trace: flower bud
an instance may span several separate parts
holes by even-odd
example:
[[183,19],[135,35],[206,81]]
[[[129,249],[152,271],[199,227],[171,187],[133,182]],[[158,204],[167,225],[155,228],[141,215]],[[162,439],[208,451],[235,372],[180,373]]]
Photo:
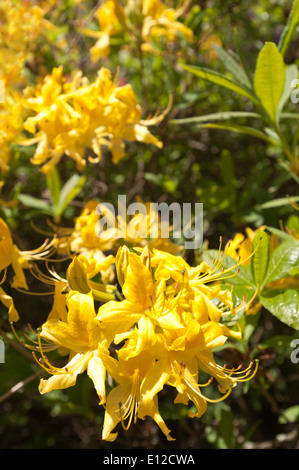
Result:
[[116,269],[118,281],[121,287],[122,287],[125,281],[126,274],[127,268],[129,264],[129,252],[130,252],[127,246],[123,244],[123,246],[119,248],[117,253],[116,256]]
[[66,276],[70,289],[86,294],[90,292],[90,287],[88,281],[87,275],[82,264],[76,256],[68,268]]

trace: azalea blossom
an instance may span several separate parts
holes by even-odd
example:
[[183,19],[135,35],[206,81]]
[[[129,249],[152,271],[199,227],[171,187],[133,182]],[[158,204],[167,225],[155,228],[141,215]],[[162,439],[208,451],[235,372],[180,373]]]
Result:
[[[32,163],[40,166],[41,171],[49,175],[53,168],[60,160],[64,154],[74,160],[79,168],[83,169],[86,165],[87,160],[92,163],[98,162],[101,158],[102,151],[101,146],[108,147],[112,154],[112,161],[116,163],[125,156],[125,141],[136,141],[162,148],[162,143],[150,133],[147,126],[159,123],[164,117],[163,113],[147,121],[141,118],[142,111],[131,85],[127,84],[122,86],[118,84],[117,79],[113,79],[110,71],[104,67],[100,69],[94,82],[90,83],[86,77],[82,77],[80,72],[76,74],[72,81],[68,82],[64,76],[62,67],[53,68],[52,74],[46,77],[42,83],[33,88],[27,88],[25,106],[37,114],[28,117],[24,124],[24,129],[34,135],[33,138],[21,141],[23,145],[37,144]],[[86,159],[86,149],[90,150],[91,155]]]
[[[155,251],[152,260],[148,248],[139,255],[121,249],[116,258],[117,272],[120,276],[124,300],[107,302],[101,306],[95,319],[109,343],[115,343],[117,350],[117,359],[103,354],[103,361],[110,364],[110,375],[120,384],[111,392],[111,400],[108,396],[103,433],[103,439],[114,440],[117,434],[111,432],[117,424],[128,418],[129,422],[148,416],[159,418],[160,426],[167,439],[171,439],[168,429],[160,419],[157,409],[157,395],[166,385],[174,387],[178,393],[175,402],[187,404],[190,399],[198,410],[189,416],[199,417],[206,411],[207,403],[222,400],[230,394],[232,389],[237,383],[249,380],[256,372],[251,370],[252,363],[243,372],[218,365],[213,356],[213,348],[223,345],[229,336],[241,338],[240,330],[230,329],[220,320],[224,317],[235,312],[216,307],[211,298],[204,294],[204,277],[199,282],[198,273],[204,268],[197,269],[196,284],[188,290],[189,302],[185,308],[186,302],[180,302],[184,287],[181,283],[177,291],[169,290],[167,282],[172,276],[180,282],[178,265],[188,267],[184,260],[178,256],[177,264],[173,265],[173,255]],[[200,371],[207,373],[218,382],[218,388],[222,396],[213,400],[208,398],[201,390],[212,382],[200,384],[199,379]],[[230,296],[218,289],[217,294],[229,305]],[[206,282],[217,279],[216,274],[206,275]],[[154,269],[158,257],[164,261]],[[195,297],[192,289],[201,289]],[[169,269],[167,277],[164,271]],[[192,273],[192,267],[187,275]],[[198,295],[203,295],[204,300]]]
[[[103,348],[106,342],[100,329],[93,320],[95,316],[94,303],[92,295],[88,294],[82,294],[75,291],[71,291],[66,296],[66,309],[62,309],[63,316],[61,310],[53,309],[48,319],[43,325],[41,331],[38,335],[38,344],[42,359],[39,363],[48,372],[53,375],[48,379],[41,379],[39,387],[40,394],[43,394],[56,389],[64,389],[74,385],[78,375],[87,370],[87,373],[92,380],[100,399],[100,404],[104,403],[106,394],[105,389],[105,380],[106,370],[98,354],[98,350],[99,344]],[[63,367],[57,367],[50,363],[45,355],[45,351],[50,351],[58,348],[63,354],[67,353],[69,357],[67,364]]]
[[122,2],[118,0],[106,0],[98,9],[95,14],[97,20],[101,31],[90,30],[84,27],[82,33],[98,39],[90,51],[92,61],[95,62],[101,58],[109,56],[110,50],[110,38],[117,35],[124,33],[134,37],[137,44],[141,41],[141,50],[156,54],[157,50],[154,45],[154,41],[162,39],[169,43],[174,43],[180,35],[188,41],[192,41],[194,32],[177,19],[186,11],[189,1],[185,2],[177,9],[167,7],[161,0],[150,0],[130,1]]

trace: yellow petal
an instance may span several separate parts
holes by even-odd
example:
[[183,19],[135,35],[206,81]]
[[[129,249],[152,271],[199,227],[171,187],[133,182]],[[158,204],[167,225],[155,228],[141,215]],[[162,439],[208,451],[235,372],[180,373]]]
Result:
[[105,385],[106,369],[100,357],[94,356],[89,360],[87,369],[87,373],[93,382],[96,390],[100,399],[99,405],[105,403],[106,394],[105,389]]
[[19,320],[19,316],[14,304],[12,297],[11,297],[5,293],[5,292],[0,286],[0,300],[8,310],[8,315],[10,323],[11,322],[15,322]]
[[142,311],[150,307],[154,288],[152,276],[149,270],[143,265],[138,256],[133,253],[130,253],[129,258],[129,265],[126,274],[125,282],[123,286],[123,293],[127,300],[131,302],[136,304]]

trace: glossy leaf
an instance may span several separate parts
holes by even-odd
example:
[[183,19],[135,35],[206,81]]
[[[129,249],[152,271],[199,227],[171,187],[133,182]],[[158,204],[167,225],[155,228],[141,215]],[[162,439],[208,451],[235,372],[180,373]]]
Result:
[[253,240],[252,245],[252,249],[251,266],[252,275],[256,285],[260,286],[262,284],[267,272],[269,262],[270,242],[269,236],[266,232],[262,230],[258,230]]
[[289,290],[265,290],[260,297],[260,299],[264,307],[272,313],[276,317],[281,321],[294,329],[299,330],[299,291],[291,289]]
[[275,280],[281,279],[289,275],[289,271],[293,268],[298,267],[299,263],[299,242],[292,238],[286,240],[277,247],[272,254],[269,263],[267,274],[264,280],[263,284],[264,286]]

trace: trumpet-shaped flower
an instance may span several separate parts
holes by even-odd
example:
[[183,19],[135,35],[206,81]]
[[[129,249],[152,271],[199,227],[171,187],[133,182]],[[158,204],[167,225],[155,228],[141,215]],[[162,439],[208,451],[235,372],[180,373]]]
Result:
[[[118,360],[104,354],[102,358],[111,376],[120,384],[108,395],[103,435],[103,439],[114,440],[117,434],[110,434],[120,420],[123,424],[126,418],[130,419],[128,425],[139,417],[152,416],[158,423],[165,435],[170,439],[169,432],[158,413],[157,395],[166,384],[173,387],[179,392],[174,402],[187,404],[191,400],[198,411],[189,415],[200,417],[206,410],[207,402],[219,401],[228,396],[235,385],[252,377],[250,365],[244,372],[220,366],[215,362],[212,349],[224,344],[228,336],[240,337],[240,332],[232,330],[219,321],[224,312],[215,306],[208,296],[201,297],[192,295],[187,310],[180,301],[181,292],[168,291],[165,272],[159,273],[152,274],[158,256],[163,257],[165,269],[171,268],[179,275],[178,265],[186,266],[184,259],[178,259],[177,266],[173,266],[173,255],[165,253],[153,254],[153,264],[148,249],[139,255],[122,250],[116,258],[117,271],[123,279],[122,292],[125,299],[119,302],[114,301],[108,302],[101,306],[95,319],[109,343],[115,343]],[[202,392],[202,388],[210,384],[211,380],[204,384],[199,383],[199,371],[207,373],[217,381],[222,397],[214,399],[207,398]],[[169,270],[167,279],[177,275]],[[189,266],[189,272],[192,282],[192,270]],[[225,300],[225,292],[221,295]]]
[[[100,353],[103,362],[108,372],[118,384],[108,395],[106,404],[102,438],[108,441],[114,441],[118,434],[112,432],[120,421],[125,430],[128,429],[131,423],[136,421],[138,417],[144,419],[146,415],[151,416],[155,421],[166,436],[168,440],[173,440],[170,435],[170,431],[167,427],[159,412],[158,407],[157,393],[163,386],[161,386],[161,378],[164,378],[164,374],[157,374],[155,368],[155,357],[148,352],[141,351],[137,356],[126,358],[125,355],[120,353],[118,361],[105,352]],[[143,397],[147,397],[147,390],[148,380],[145,379],[152,376],[156,389],[152,391],[150,407],[143,404]]]
[[[43,325],[41,331],[38,336],[39,340],[39,347],[42,357],[40,363],[44,369],[52,375],[49,379],[40,381],[39,391],[43,394],[55,389],[64,389],[74,385],[78,375],[87,370],[87,373],[92,380],[99,397],[101,404],[105,402],[105,379],[106,371],[102,361],[98,354],[98,350],[99,344],[103,348],[106,342],[98,325],[94,322],[95,314],[93,298],[91,294],[82,294],[76,291],[72,291],[67,294],[66,303],[67,315],[65,316],[66,309],[62,308],[63,318],[59,313],[58,307],[53,310],[47,321]],[[45,355],[45,351],[58,348],[68,352],[69,356],[69,362],[63,367],[56,367],[50,363]],[[43,345],[41,339],[45,340]]]

